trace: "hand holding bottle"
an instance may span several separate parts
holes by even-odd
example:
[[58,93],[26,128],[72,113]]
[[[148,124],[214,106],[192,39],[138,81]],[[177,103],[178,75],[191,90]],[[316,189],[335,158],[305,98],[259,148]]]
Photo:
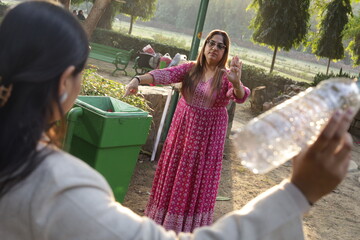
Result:
[[331,192],[343,179],[346,175],[348,168],[352,146],[352,139],[350,135],[347,131],[355,114],[350,108],[345,113],[341,113],[338,111],[334,114],[318,138],[313,144],[293,159],[293,173],[290,181],[299,188],[310,203],[314,203],[322,197]]
[[353,112],[357,112],[360,106],[360,92],[354,80],[343,78],[335,78],[321,82],[316,88],[310,88],[303,92],[280,104],[252,120],[246,125],[235,135],[234,142],[238,155],[245,166],[249,168],[255,173],[264,173],[273,169],[297,155],[315,141],[324,127],[325,127],[333,113],[337,111],[352,108]]

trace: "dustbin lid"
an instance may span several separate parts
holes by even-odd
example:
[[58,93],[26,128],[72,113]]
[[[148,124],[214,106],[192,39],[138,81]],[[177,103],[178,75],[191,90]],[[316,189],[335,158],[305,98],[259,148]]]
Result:
[[148,117],[148,112],[142,110],[136,107],[117,99],[111,97],[105,96],[79,96],[74,103],[79,106],[106,117]]

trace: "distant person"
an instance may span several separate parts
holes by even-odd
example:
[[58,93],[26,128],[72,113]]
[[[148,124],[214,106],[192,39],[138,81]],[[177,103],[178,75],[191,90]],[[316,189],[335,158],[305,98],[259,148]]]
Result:
[[[16,6],[7,12],[0,25],[0,230],[0,240],[115,240],[146,239],[169,240],[174,239],[225,240],[251,240],[255,239],[278,240],[299,240],[304,238],[301,217],[309,210],[310,205],[332,191],[346,175],[352,145],[350,136],[347,132],[353,114],[351,112],[335,114],[314,144],[294,159],[292,177],[262,194],[240,210],[232,212],[218,220],[213,226],[196,229],[193,233],[176,233],[165,229],[147,217],[141,217],[115,201],[111,188],[103,177],[84,162],[57,148],[51,140],[59,136],[49,128],[71,109],[81,87],[81,73],[88,57],[89,45],[87,37],[78,20],[73,17],[72,13],[50,2],[38,1],[27,1]],[[119,160],[126,160],[126,156],[119,155]]]
[[72,12],[74,16],[77,16],[77,10],[73,10],[73,12]]
[[78,19],[82,21],[85,20],[85,15],[84,17],[83,12],[84,11],[80,10],[78,12],[77,18],[78,16]]

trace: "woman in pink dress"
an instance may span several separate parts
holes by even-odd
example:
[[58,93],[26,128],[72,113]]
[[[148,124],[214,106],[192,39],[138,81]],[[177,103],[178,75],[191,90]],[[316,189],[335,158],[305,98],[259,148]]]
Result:
[[182,82],[181,92],[183,97],[179,101],[158,163],[150,197],[145,214],[169,230],[173,230],[177,232],[191,232],[198,227],[211,224],[213,220],[213,214],[220,178],[224,146],[227,128],[228,118],[226,107],[230,100],[240,103],[244,103],[251,91],[241,83],[241,71],[242,63],[236,55],[231,61],[229,70],[225,68],[228,58],[230,43],[227,33],[220,30],[214,30],[207,37],[196,62],[190,62],[173,67],[152,71],[144,75],[134,77],[127,87],[126,95],[137,93],[139,84],[169,84]]

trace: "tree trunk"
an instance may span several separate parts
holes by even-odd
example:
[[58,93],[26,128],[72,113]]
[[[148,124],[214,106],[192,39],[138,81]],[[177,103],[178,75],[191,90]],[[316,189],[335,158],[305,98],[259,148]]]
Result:
[[329,57],[328,61],[326,73],[327,76],[328,74],[331,60]]
[[131,15],[130,25],[128,34],[131,35],[134,21],[134,17],[135,16]]
[[275,47],[272,60],[270,71],[271,74],[274,68],[275,61],[278,47],[279,46],[275,46]]
[[106,9],[109,5],[111,1],[112,0],[96,0],[94,3],[92,8],[88,16],[83,25],[84,29],[87,34],[89,39],[91,39],[90,38],[98,23],[101,17],[104,13]]
[[62,3],[65,9],[69,9],[69,8],[71,4],[71,0],[58,0],[59,3],[60,1],[61,5]]
[[96,27],[103,28],[111,30],[112,28],[112,22],[114,18],[113,10],[113,6],[111,3],[106,9],[104,13],[100,19]]

